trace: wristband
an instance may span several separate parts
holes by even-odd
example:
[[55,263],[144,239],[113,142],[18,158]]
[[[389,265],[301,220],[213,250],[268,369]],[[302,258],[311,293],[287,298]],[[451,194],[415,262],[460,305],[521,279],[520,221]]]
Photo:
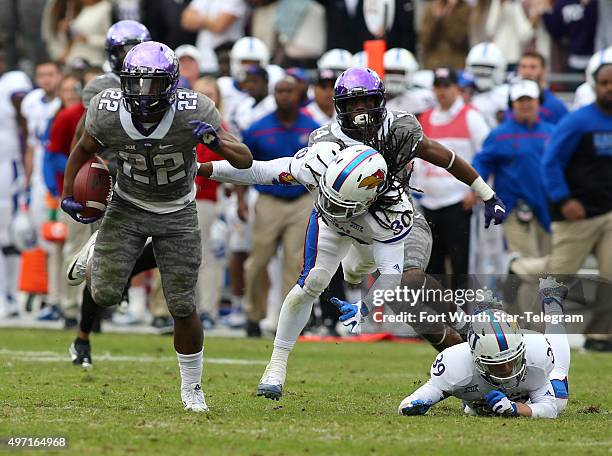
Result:
[[456,156],[455,152],[452,150],[450,150],[450,151],[452,155],[451,159],[448,165],[445,169],[446,170],[451,170],[449,169],[453,166]]
[[483,180],[481,176],[478,176],[470,186],[478,195],[483,201],[487,201],[493,197],[495,193],[487,183]]

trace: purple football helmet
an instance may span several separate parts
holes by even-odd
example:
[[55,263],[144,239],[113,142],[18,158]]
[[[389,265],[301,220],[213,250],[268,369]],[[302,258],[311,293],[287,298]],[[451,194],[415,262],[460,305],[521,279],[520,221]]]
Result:
[[149,41],[137,45],[129,51],[124,60],[123,68],[120,74],[121,84],[124,102],[126,109],[133,114],[140,116],[145,116],[166,111],[174,102],[178,85],[179,75],[179,63],[173,51],[167,45],[153,41]]
[[[373,70],[366,68],[349,68],[338,77],[335,84],[333,99],[338,121],[343,130],[359,130],[373,124],[377,129],[381,126],[386,115],[385,100],[385,89],[383,81]],[[362,104],[356,108],[356,104]]]
[[122,68],[123,61],[127,53],[136,45],[143,42],[151,41],[151,36],[147,28],[142,24],[133,20],[122,20],[112,25],[107,32],[105,47],[106,53],[113,72],[119,74]]

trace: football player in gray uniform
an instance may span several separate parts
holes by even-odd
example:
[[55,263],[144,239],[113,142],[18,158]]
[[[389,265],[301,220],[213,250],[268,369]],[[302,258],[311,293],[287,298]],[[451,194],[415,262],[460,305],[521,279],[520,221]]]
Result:
[[[404,173],[406,168],[411,169],[411,160],[417,157],[445,169],[459,180],[470,186],[485,202],[485,221],[487,228],[492,220],[497,225],[503,221],[505,214],[505,206],[473,168],[451,150],[425,136],[415,115],[405,112],[385,109],[385,86],[373,70],[362,68],[351,68],[343,73],[336,82],[334,90],[334,103],[338,121],[320,128],[311,134],[309,144],[325,141],[337,142],[345,147],[361,143],[369,143],[380,149],[379,143],[389,137],[410,138],[399,153],[392,157],[388,157],[389,177],[396,173]],[[419,212],[415,211],[412,230],[404,243],[405,250],[402,285],[412,288],[441,289],[441,283],[425,273],[431,252],[432,236],[426,220]],[[452,328],[440,323],[426,328],[426,332],[422,332],[421,328],[415,327],[439,351],[463,341],[460,335]],[[459,311],[452,302],[427,303],[437,312],[450,314]],[[396,303],[391,305],[396,312],[415,309],[398,309]],[[455,328],[460,331],[465,326],[463,319]],[[350,304],[343,302],[348,313],[352,308]]]
[[248,148],[220,128],[221,118],[212,101],[203,95],[184,89],[178,89],[179,63],[173,51],[162,43],[150,41],[135,46],[126,56],[121,74],[121,89],[106,89],[91,100],[85,123],[85,132],[72,152],[67,163],[61,208],[80,223],[91,223],[100,217],[83,218],[80,213],[84,209],[72,196],[75,177],[81,166],[104,147],[117,153],[118,171],[113,197],[107,208],[95,241],[75,266],[75,275],[86,272],[88,285],[97,304],[103,306],[118,304],[130,273],[147,240],[151,237],[167,303],[174,320],[174,346],[178,356],[181,378],[181,395],[185,409],[200,412],[207,410],[201,383],[203,356],[203,334],[195,303],[195,288],[201,256],[200,235],[194,198],[196,191],[194,180],[197,167],[195,148],[198,142],[205,143],[235,166],[241,168],[249,167],[253,161]]
[[[132,20],[123,20],[112,25],[109,29],[106,36],[105,49],[111,71],[92,79],[84,88],[82,94],[82,100],[84,107],[88,110],[91,99],[96,95],[106,89],[115,88],[120,88],[120,74],[125,56],[136,44],[152,40],[147,28],[139,22]],[[90,368],[93,364],[90,335],[95,326],[99,325],[102,309],[94,302],[89,289],[85,287],[82,294],[81,315],[77,335],[69,349],[73,365]],[[69,224],[68,229],[69,237],[76,241],[64,244],[64,251],[65,261],[64,268],[67,272],[67,280],[70,285],[76,286],[83,282],[82,278],[75,280],[72,274],[72,268],[79,249],[85,245],[90,233],[87,229]],[[156,267],[155,259],[151,244],[148,244],[138,261],[132,275]],[[116,174],[116,161],[114,151],[103,149],[99,154],[111,171],[111,175],[115,178]],[[72,149],[81,137],[84,131],[85,115],[84,113],[77,127],[72,143]],[[80,247],[77,239],[82,239]]]

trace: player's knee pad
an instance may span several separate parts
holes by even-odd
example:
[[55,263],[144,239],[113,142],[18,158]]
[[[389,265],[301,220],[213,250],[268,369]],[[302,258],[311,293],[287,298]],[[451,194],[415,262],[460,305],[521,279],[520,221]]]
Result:
[[315,267],[309,271],[306,277],[300,285],[304,290],[305,292],[314,297],[318,297],[325,289],[329,284],[332,278],[332,274],[326,270],[321,268]]

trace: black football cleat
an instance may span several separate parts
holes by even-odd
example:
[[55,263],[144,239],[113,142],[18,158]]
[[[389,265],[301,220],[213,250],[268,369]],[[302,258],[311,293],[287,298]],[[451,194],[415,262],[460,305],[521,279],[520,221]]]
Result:
[[92,367],[91,347],[89,341],[85,341],[81,339],[76,338],[69,348],[69,352],[71,356],[73,365],[80,366],[84,368],[88,368]]

